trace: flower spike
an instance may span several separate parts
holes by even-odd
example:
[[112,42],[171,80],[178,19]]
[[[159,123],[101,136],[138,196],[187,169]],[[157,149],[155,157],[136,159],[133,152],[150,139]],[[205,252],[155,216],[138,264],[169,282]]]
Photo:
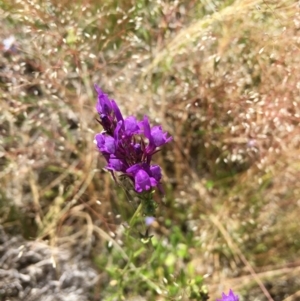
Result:
[[107,164],[106,169],[110,171],[115,179],[115,173],[120,173],[131,180],[136,192],[141,193],[147,192],[152,193],[156,187],[163,192],[161,183],[162,175],[161,168],[157,165],[151,164],[152,156],[159,150],[158,148],[171,141],[173,137],[168,137],[167,133],[163,131],[160,125],[151,128],[148,117],[145,115],[142,121],[138,121],[134,116],[130,116],[124,119],[118,106],[114,100],[109,99],[108,95],[103,92],[99,86],[95,85],[95,89],[98,95],[98,100],[96,106],[97,111],[100,118],[99,123],[104,127],[104,132],[95,135],[95,143],[98,149],[106,160]]

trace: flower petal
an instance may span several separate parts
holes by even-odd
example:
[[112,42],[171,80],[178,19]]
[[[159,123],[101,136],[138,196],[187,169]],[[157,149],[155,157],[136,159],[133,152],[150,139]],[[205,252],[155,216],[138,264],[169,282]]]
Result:
[[128,116],[124,121],[125,127],[125,131],[126,135],[131,136],[140,132],[140,127],[139,129],[138,123],[135,117],[131,116]]
[[158,183],[161,180],[162,176],[161,170],[160,166],[156,165],[151,165],[153,166],[150,166],[151,175]]
[[163,131],[161,126],[154,126],[151,130],[151,132],[152,140],[155,146],[158,147],[163,145],[170,141],[172,139],[171,137],[167,138],[167,133]]
[[124,171],[124,163],[120,160],[115,158],[111,158],[110,157],[109,162],[107,166],[107,169],[117,171]]
[[143,170],[141,169],[136,173],[135,178],[135,189],[138,193],[139,192],[150,190],[151,186],[152,186],[151,183],[149,175]]

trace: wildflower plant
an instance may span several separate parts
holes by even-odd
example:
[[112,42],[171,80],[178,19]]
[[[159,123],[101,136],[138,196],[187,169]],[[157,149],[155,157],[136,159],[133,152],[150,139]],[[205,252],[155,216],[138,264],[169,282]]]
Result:
[[124,118],[116,102],[108,97],[96,84],[95,88],[98,95],[98,99],[96,107],[99,117],[98,122],[103,126],[103,131],[95,135],[95,144],[107,162],[106,168],[112,175],[117,183],[117,177],[127,179],[141,201],[139,208],[142,208],[145,215],[154,215],[156,204],[152,196],[156,188],[163,194],[161,182],[162,177],[161,166],[152,163],[152,158],[154,154],[158,152],[160,147],[173,140],[167,133],[163,131],[161,126],[155,126],[151,127],[147,116],[144,116],[143,120],[139,121],[133,116],[129,116]]
[[[95,135],[94,141],[98,149],[107,162],[105,167],[111,174],[115,182],[119,183],[123,186],[125,190],[132,189],[140,201],[139,205],[132,217],[129,223],[129,227],[125,231],[124,247],[128,247],[128,262],[127,267],[135,271],[137,263],[139,266],[138,278],[143,275],[143,281],[158,294],[166,294],[172,298],[179,295],[187,293],[196,300],[207,300],[207,293],[200,288],[203,283],[203,277],[197,277],[191,281],[187,280],[187,275],[180,273],[177,279],[181,285],[172,286],[173,276],[173,264],[166,265],[165,257],[161,257],[161,253],[165,248],[159,240],[148,232],[155,221],[155,210],[157,205],[152,196],[157,189],[163,195],[162,180],[162,171],[160,166],[152,162],[152,158],[160,149],[163,146],[172,140],[172,137],[165,133],[160,125],[151,126],[147,115],[140,120],[133,116],[129,116],[124,118],[116,102],[101,90],[96,84],[95,87],[98,97],[96,108],[99,116],[98,121],[103,126],[103,131]],[[135,239],[133,235],[129,235],[142,211],[143,226],[147,228],[144,233],[139,232],[140,242],[142,242],[142,246],[135,244]],[[164,276],[164,284],[162,288],[156,281],[151,279],[157,277],[157,271],[161,269],[165,265],[165,271],[169,271]],[[126,266],[119,274],[114,270],[109,272],[114,279],[119,283],[123,283],[124,275],[127,271]],[[140,265],[138,258],[140,253],[143,263],[147,262],[146,258],[150,259],[147,264]],[[179,258],[185,258],[188,254],[180,252],[180,247],[178,253]],[[147,249],[143,247],[151,241],[152,248]],[[135,277],[127,272],[127,277]],[[149,269],[150,264],[154,270]],[[119,261],[119,255],[115,256]],[[142,286],[142,290],[147,289]],[[125,186],[129,183],[130,187]]]

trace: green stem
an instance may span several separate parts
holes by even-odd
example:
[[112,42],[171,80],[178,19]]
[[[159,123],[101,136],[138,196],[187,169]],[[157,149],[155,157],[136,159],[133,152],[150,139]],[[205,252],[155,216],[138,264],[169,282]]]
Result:
[[129,223],[130,228],[135,224],[136,220],[136,219],[140,213],[142,209],[142,202],[141,202],[138,207],[131,219]]

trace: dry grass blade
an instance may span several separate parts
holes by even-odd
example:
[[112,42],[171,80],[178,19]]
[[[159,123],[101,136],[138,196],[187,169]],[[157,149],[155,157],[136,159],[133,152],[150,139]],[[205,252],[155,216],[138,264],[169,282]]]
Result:
[[266,297],[269,301],[274,301],[274,299],[273,299],[261,280],[257,275],[253,268],[242,252],[239,248],[232,240],[229,234],[224,227],[220,222],[218,218],[214,216],[210,216],[210,219],[219,230],[222,234],[228,245],[234,254],[237,254],[246,267],[248,271],[249,271],[251,275],[257,283]]

